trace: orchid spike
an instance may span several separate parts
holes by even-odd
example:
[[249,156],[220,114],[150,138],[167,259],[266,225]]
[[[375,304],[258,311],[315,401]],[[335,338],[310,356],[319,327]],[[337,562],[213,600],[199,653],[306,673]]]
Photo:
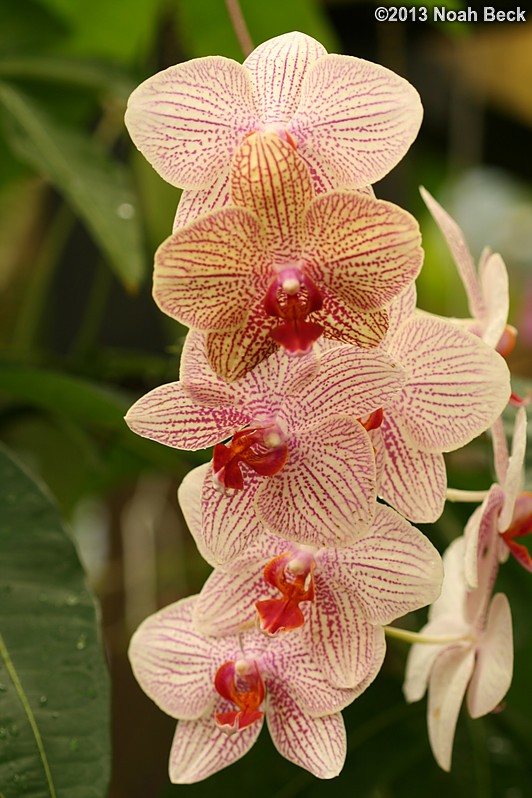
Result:
[[230,206],[202,217],[169,237],[156,252],[153,295],[161,310],[187,326],[208,333],[208,354],[211,367],[228,381],[240,377],[270,353],[275,345],[282,345],[290,354],[307,353],[320,334],[364,347],[377,346],[387,329],[386,305],[411,284],[420,270],[422,259],[418,224],[407,212],[391,204],[356,192],[334,191],[315,197],[310,172],[291,144],[274,134],[255,134],[247,138],[234,156],[230,177]]
[[429,696],[427,716],[430,743],[437,762],[445,770],[450,770],[453,740],[459,712],[466,690],[468,713],[475,719],[491,711],[501,702],[511,683],[513,667],[513,641],[510,608],[506,596],[500,593],[494,596],[490,605],[490,597],[498,567],[496,519],[492,516],[491,535],[479,550],[479,585],[474,591],[468,591],[464,570],[465,543],[463,536],[452,542],[443,558],[445,576],[441,596],[432,606],[429,612],[429,622],[420,632],[427,637],[455,637],[452,643],[413,645],[407,663],[404,691],[407,701],[417,701],[422,697],[428,685]]
[[212,373],[208,366],[204,338],[200,333],[190,332],[182,356],[181,382],[162,386],[138,400],[129,411],[125,419],[133,431],[164,444],[189,451],[221,444],[232,435],[231,443],[215,451],[214,469],[201,469],[205,534],[223,558],[232,558],[247,542],[242,530],[260,519],[277,535],[311,545],[345,545],[369,528],[375,508],[375,470],[373,449],[367,433],[357,419],[382,406],[386,407],[392,396],[400,390],[404,375],[387,353],[373,353],[343,345],[318,357],[313,353],[294,361],[278,350],[243,379],[229,385]]
[[228,635],[259,625],[264,633],[291,636],[297,628],[310,654],[332,683],[342,687],[356,687],[371,682],[380,668],[384,654],[384,638],[382,626],[409,612],[433,601],[439,593],[442,575],[440,558],[428,539],[390,508],[377,504],[375,519],[369,532],[351,545],[340,548],[310,547],[280,539],[261,526],[246,536],[246,545],[232,562],[219,565],[219,551],[209,546],[200,512],[201,498],[197,490],[180,490],[181,505],[193,536],[202,554],[215,568],[199,595],[195,609],[195,624],[198,629],[208,635]]
[[264,715],[274,744],[280,754],[323,780],[337,776],[343,765],[346,750],[345,731],[340,713],[358,694],[355,690],[340,689],[330,684],[317,666],[311,662],[298,634],[270,641],[258,632],[218,638],[205,636],[196,630],[193,619],[196,597],[189,597],[167,607],[146,619],[135,633],[130,644],[129,655],[134,673],[142,688],[163,711],[179,720],[170,755],[170,778],[173,783],[186,784],[202,780],[239,759],[252,747],[260,732]]
[[467,325],[469,330],[480,337],[490,346],[494,348],[504,357],[510,354],[514,347],[517,333],[516,329],[507,323],[509,308],[509,299],[508,276],[506,267],[500,255],[487,248],[482,253],[477,270],[462,231],[456,223],[427,190],[421,187],[420,192],[428,208],[443,234],[453,258],[465,289],[472,318]]
[[369,433],[376,451],[379,484],[378,494],[413,522],[431,522],[436,520],[443,510],[447,485],[445,467],[442,452],[452,451],[465,445],[493,424],[506,405],[511,391],[508,369],[503,358],[479,338],[447,321],[427,315],[413,314],[411,303],[402,299],[402,309],[390,308],[393,327],[379,348],[389,353],[407,374],[403,389],[393,396],[378,428]]
[[225,201],[227,178],[232,157],[246,136],[255,131],[273,131],[293,142],[301,156],[308,163],[320,190],[340,185],[350,188],[359,188],[375,182],[389,172],[404,155],[417,134],[422,116],[422,109],[418,94],[408,82],[384,67],[350,56],[328,55],[321,44],[305,34],[293,32],[266,41],[253,51],[243,64],[218,56],[195,59],[169,68],[148,79],[135,90],[129,99],[125,120],[134,143],[163,178],[174,185],[192,190],[184,195],[176,224],[182,224]]
[[499,482],[492,485],[484,501],[472,514],[465,529],[466,549],[466,579],[471,589],[478,585],[477,564],[477,549],[489,535],[492,523],[495,517],[500,542],[499,555],[502,562],[511,554],[527,570],[532,572],[532,557],[525,546],[516,542],[516,538],[520,538],[532,533],[532,493],[520,491],[523,479],[523,468],[527,438],[527,420],[525,407],[520,407],[516,414],[514,425],[511,454],[499,458],[497,471]]

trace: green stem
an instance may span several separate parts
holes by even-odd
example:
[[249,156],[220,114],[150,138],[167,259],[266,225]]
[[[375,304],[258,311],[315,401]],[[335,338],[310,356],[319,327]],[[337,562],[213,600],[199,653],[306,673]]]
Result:
[[43,741],[37,725],[35,717],[18,676],[15,668],[3,639],[0,634],[0,656],[12,681],[27,718],[35,739],[45,774],[50,796],[50,798],[57,798],[50,768],[44,747]]
[[472,638],[467,635],[433,636],[429,636],[396,627],[389,626],[385,626],[384,630],[387,636],[402,640],[414,644],[427,644],[438,645],[461,642],[471,642]]
[[254,48],[252,40],[240,6],[239,0],[225,0],[228,13],[233,28],[245,58],[252,52]]
[[454,502],[482,502],[488,496],[488,491],[472,491],[448,488],[446,492],[446,500]]

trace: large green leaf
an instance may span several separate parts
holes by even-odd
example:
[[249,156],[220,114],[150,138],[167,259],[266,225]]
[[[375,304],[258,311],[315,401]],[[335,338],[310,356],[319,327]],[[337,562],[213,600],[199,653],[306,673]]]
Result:
[[74,547],[51,500],[27,473],[1,448],[0,453],[0,692],[0,791],[8,798],[105,798],[109,776],[110,747],[109,738],[109,683],[98,633],[97,614],[93,599],[85,584],[83,572]]
[[125,169],[105,154],[92,139],[73,130],[62,127],[57,121],[53,120],[30,98],[11,85],[0,83],[0,102],[8,113],[11,124],[8,129],[12,146],[16,154],[52,182],[67,199],[85,222],[118,276],[128,289],[136,289],[144,273],[144,261],[140,219],[134,195]]

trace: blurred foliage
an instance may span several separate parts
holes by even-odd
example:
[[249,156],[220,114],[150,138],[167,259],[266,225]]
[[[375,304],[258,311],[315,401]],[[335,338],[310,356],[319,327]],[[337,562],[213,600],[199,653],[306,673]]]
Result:
[[[110,798],[168,798],[187,790],[189,795],[233,795],[236,787],[266,798],[355,794],[361,798],[410,798],[423,795],[492,798],[523,798],[532,793],[530,767],[532,732],[528,677],[532,667],[532,644],[528,625],[530,580],[512,561],[501,571],[501,588],[509,593],[515,620],[516,669],[506,711],[473,723],[460,718],[452,775],[443,774],[433,762],[426,736],[424,702],[408,708],[399,692],[407,646],[393,641],[384,670],[375,683],[346,713],[350,750],[344,773],[332,782],[320,782],[279,758],[265,732],[249,756],[204,784],[180,788],[167,784],[166,764],[174,723],[153,707],[134,684],[126,659],[127,639],[139,617],[200,587],[206,571],[176,509],[175,488],[185,473],[209,454],[176,452],[132,435],[122,418],[132,400],[163,382],[176,379],[184,329],[157,311],[149,294],[152,251],[170,231],[180,192],[164,183],[130,144],[122,120],[128,95],[141,79],[182,59],[216,53],[242,60],[223,0],[17,0],[0,6],[0,437],[51,486],[64,515],[74,519],[93,585],[102,604],[105,641],[114,687],[114,754]],[[525,396],[531,388],[532,282],[530,122],[532,103],[524,76],[531,74],[530,26],[468,25],[376,24],[373,2],[301,0],[241,1],[253,42],[298,28],[322,41],[329,50],[370,58],[402,73],[419,89],[427,111],[423,129],[407,158],[376,189],[376,194],[406,207],[420,219],[427,261],[418,286],[421,307],[457,317],[467,313],[464,294],[447,250],[416,191],[423,183],[464,226],[476,257],[484,242],[501,249],[513,279],[511,321],[522,331],[510,364],[517,376],[514,388]],[[54,691],[58,690],[61,657],[72,658],[71,628],[86,636],[87,648],[78,653],[95,664],[87,683],[98,675],[99,697],[77,705],[77,684],[65,685],[65,728],[49,750],[67,774],[78,767],[88,792],[58,789],[58,795],[104,797],[108,758],[105,678],[96,648],[94,611],[71,545],[49,501],[17,465],[8,465],[1,492],[26,498],[16,509],[5,496],[4,529],[13,512],[20,511],[21,537],[0,536],[6,585],[16,571],[29,592],[19,605],[19,587],[0,606],[5,644],[24,688],[40,671],[27,665],[32,652],[48,652],[50,687],[32,687],[28,694],[43,736],[48,736]],[[11,715],[21,711],[11,686],[8,696],[0,691],[0,795],[34,797],[19,780],[13,734],[6,743],[1,729],[20,727],[20,747],[31,744],[27,723]],[[489,443],[483,439],[448,457],[449,483],[454,487],[487,488],[492,480]],[[472,507],[449,506],[438,524],[425,530],[441,550],[461,531]],[[39,597],[50,595],[52,643]],[[26,785],[44,776],[30,763]],[[82,743],[83,734],[99,736],[100,746]],[[422,613],[406,621],[415,629],[424,622]],[[87,771],[88,750],[101,759]],[[515,79],[509,82],[501,64],[510,63]],[[80,744],[61,749],[59,743],[74,739]],[[62,600],[71,595],[80,598],[74,606]],[[446,8],[465,7],[457,0]]]

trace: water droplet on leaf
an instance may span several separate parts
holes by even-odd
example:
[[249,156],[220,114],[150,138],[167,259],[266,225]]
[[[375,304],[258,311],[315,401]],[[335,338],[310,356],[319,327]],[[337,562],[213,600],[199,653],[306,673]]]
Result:
[[86,648],[87,642],[87,635],[85,634],[81,634],[78,638],[77,642],[76,643],[76,649],[78,650],[82,650]]

